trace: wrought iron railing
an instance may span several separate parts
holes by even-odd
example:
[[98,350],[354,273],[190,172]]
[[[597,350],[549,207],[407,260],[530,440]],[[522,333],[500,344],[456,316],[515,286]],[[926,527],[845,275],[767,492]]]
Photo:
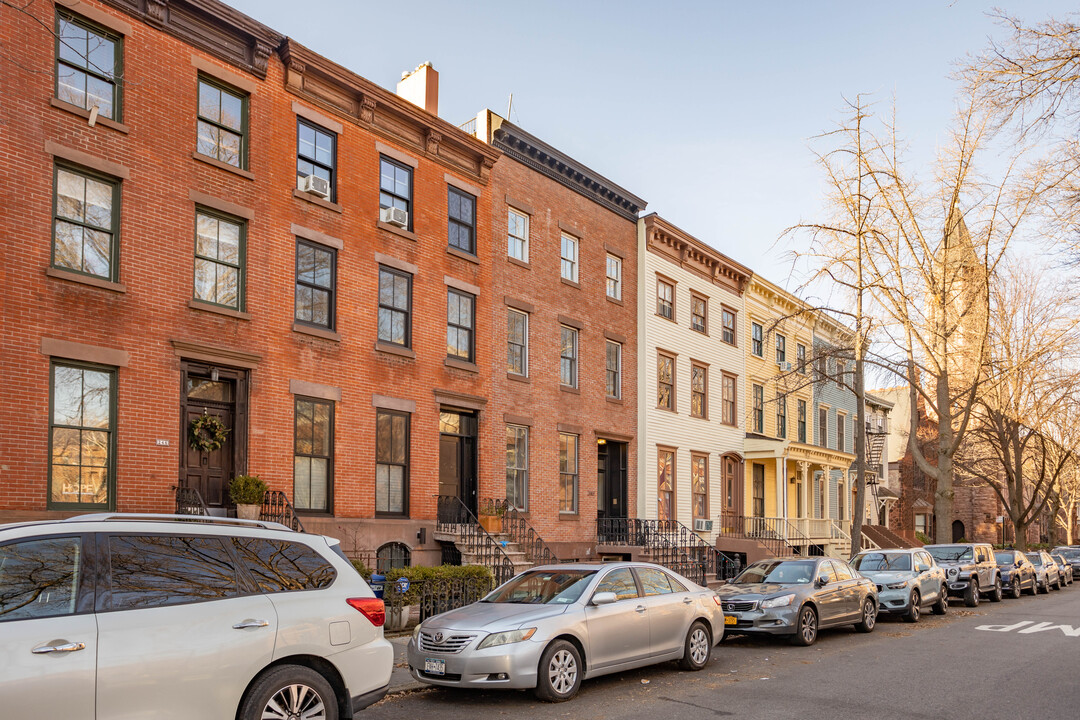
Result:
[[260,520],[277,522],[285,525],[298,532],[304,532],[304,528],[292,504],[284,492],[277,490],[271,490],[265,492],[259,518]]
[[190,487],[174,486],[175,494],[175,514],[180,515],[199,515],[208,516],[209,512],[206,505],[197,489]]
[[599,518],[598,523],[598,543],[605,545],[627,545],[641,547],[649,552],[651,561],[669,568],[703,585],[709,579],[724,580],[735,576],[741,569],[741,563],[707,543],[687,527],[678,521],[609,518]]
[[435,578],[412,583],[406,593],[402,593],[397,583],[388,580],[384,585],[383,596],[388,615],[393,612],[402,613],[409,607],[418,607],[420,623],[433,616],[479,601],[495,587],[492,578],[471,578]]
[[501,533],[507,536],[508,542],[516,545],[525,555],[525,559],[535,565],[552,564],[560,561],[552,549],[546,543],[540,535],[529,523],[520,510],[506,499],[493,498],[481,501],[481,513],[487,509],[494,515],[501,517]]
[[513,563],[502,547],[479,523],[475,515],[455,496],[437,496],[437,507],[436,531],[457,535],[456,545],[463,555],[469,555],[474,563],[488,567],[493,573],[496,584],[502,584],[515,575]]

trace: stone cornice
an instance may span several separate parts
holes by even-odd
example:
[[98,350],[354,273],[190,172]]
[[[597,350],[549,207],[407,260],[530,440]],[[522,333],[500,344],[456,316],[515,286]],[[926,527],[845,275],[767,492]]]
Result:
[[498,150],[425,110],[290,39],[286,40],[277,48],[286,69],[286,85],[288,90],[303,99],[410,150],[418,156],[426,157],[485,186],[495,162],[501,154]]
[[492,144],[508,156],[541,173],[601,205],[630,221],[636,221],[639,213],[645,208],[646,202],[587,167],[566,155],[522,129],[502,118],[497,118],[498,126],[492,131]]
[[694,272],[719,286],[741,295],[753,274],[751,270],[731,259],[670,223],[653,212],[642,219],[645,227],[647,247],[653,251],[686,270]]

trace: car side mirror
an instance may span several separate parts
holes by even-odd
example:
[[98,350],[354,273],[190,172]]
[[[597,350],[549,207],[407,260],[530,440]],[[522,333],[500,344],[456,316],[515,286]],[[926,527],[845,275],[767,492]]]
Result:
[[597,606],[615,603],[617,599],[615,592],[598,592],[593,595],[591,602],[591,604]]
[[815,585],[818,587],[823,587],[829,583],[829,577],[824,574],[818,576]]

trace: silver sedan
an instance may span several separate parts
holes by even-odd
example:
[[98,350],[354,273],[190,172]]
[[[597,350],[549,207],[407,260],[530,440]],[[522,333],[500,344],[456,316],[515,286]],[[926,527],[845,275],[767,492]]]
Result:
[[701,670],[709,661],[713,646],[722,640],[725,620],[716,594],[664,568],[648,563],[617,563],[544,566],[521,573],[477,603],[430,618],[416,627],[408,646],[408,661],[413,677],[425,683],[450,687],[534,689],[538,699],[554,702],[568,700],[576,694],[583,679],[676,659],[684,670]]

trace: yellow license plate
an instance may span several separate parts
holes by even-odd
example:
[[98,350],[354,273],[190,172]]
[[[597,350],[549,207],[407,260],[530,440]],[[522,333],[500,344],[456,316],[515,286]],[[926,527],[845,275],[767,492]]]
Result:
[[724,618],[725,625],[737,625],[737,617],[729,615]]

